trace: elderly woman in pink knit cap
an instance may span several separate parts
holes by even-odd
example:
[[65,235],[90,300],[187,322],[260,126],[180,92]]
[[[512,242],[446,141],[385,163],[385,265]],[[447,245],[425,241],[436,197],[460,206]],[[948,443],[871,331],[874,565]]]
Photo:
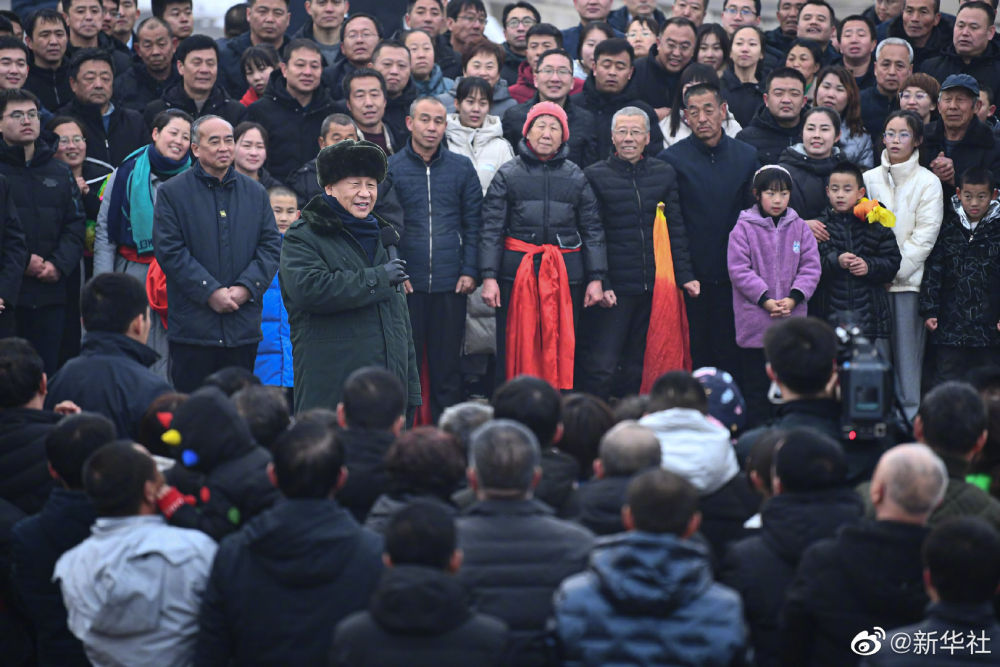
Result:
[[567,159],[569,130],[566,112],[553,102],[541,102],[530,108],[516,158],[500,166],[484,197],[479,256],[483,283],[482,296],[487,305],[497,308],[497,382],[525,373],[543,378],[559,389],[570,389],[573,385],[575,326],[580,307],[591,307],[601,302],[607,266],[604,235],[596,199],[581,168]]

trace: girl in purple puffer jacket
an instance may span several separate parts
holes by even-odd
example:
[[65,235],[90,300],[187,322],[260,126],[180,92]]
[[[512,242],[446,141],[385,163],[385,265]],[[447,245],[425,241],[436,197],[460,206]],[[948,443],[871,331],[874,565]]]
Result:
[[763,346],[764,333],[775,321],[792,316],[806,316],[806,302],[814,292],[821,274],[821,266],[815,238],[805,221],[788,205],[792,182],[789,172],[778,165],[767,165],[754,174],[753,189],[757,204],[741,212],[728,240],[728,270],[732,284],[737,345],[741,348],[743,392],[748,404],[748,425],[761,422],[770,415],[766,395],[770,384],[765,369]]

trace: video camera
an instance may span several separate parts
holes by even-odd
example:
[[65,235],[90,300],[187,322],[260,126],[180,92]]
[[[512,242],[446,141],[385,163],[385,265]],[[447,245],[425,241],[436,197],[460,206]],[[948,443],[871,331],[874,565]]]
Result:
[[874,343],[862,335],[859,326],[852,324],[844,324],[834,328],[838,341],[838,371],[842,407],[841,426],[843,439],[853,441],[878,440],[884,438],[895,427],[896,407],[892,367],[880,354]]

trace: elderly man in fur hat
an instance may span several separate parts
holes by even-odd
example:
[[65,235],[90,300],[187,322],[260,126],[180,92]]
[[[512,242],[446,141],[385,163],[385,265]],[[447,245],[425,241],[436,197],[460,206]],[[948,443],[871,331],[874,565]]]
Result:
[[419,378],[405,296],[400,286],[407,278],[405,261],[391,258],[385,245],[394,245],[400,237],[388,223],[373,213],[380,183],[386,178],[387,157],[377,145],[366,141],[345,140],[322,149],[317,158],[317,180],[324,193],[314,197],[303,209],[301,217],[285,234],[279,272],[283,300],[289,314],[294,361],[295,412],[317,407],[332,409],[340,402],[343,382],[352,371],[365,366],[381,366],[396,374],[408,391],[408,416],[421,404]]

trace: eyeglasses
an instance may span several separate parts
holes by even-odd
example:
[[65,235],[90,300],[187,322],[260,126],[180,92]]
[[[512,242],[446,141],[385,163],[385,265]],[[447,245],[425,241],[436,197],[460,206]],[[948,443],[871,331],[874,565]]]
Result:
[[39,117],[39,113],[37,110],[23,111],[18,110],[9,113],[6,117],[17,122],[23,122],[26,117],[29,120],[37,120]]
[[749,8],[738,8],[730,6],[725,9],[724,12],[732,17],[734,17],[738,15],[744,18],[748,18],[753,17],[757,15],[755,11]]
[[662,47],[665,52],[672,52],[685,53],[691,50],[694,45],[690,42],[681,42],[679,43],[673,40],[667,40]]
[[649,37],[654,36],[652,32],[648,30],[644,30],[640,31],[629,31],[626,35],[626,39],[635,39],[641,37]]
[[528,28],[533,26],[538,22],[532,17],[525,17],[520,19],[514,18],[509,19],[504,25],[509,29],[516,29],[519,25]]
[[572,75],[572,70],[565,67],[556,68],[549,66],[547,67],[543,67],[538,70],[538,74],[543,75],[550,76],[554,74],[564,78]]
[[59,146],[68,146],[72,144],[81,145],[86,143],[85,137],[78,135],[71,136],[60,136],[59,141]]
[[457,17],[457,21],[473,24],[480,24],[485,25],[487,21],[486,15],[476,14],[478,15],[464,14]]
[[639,138],[648,134],[648,131],[634,128],[619,128],[614,130],[614,135],[622,138],[629,137]]
[[905,142],[912,138],[912,133],[905,131],[898,132],[892,131],[888,131],[883,134],[885,141],[893,141],[897,140]]

